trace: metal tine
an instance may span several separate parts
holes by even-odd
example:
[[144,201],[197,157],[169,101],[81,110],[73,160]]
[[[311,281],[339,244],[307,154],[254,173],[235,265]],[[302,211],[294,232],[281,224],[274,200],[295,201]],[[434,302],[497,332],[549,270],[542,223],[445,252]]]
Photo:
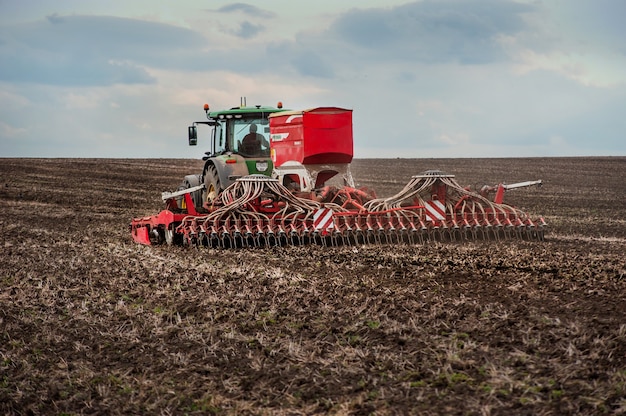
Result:
[[404,239],[404,234],[402,229],[396,229],[394,232],[392,237],[395,244],[399,244],[406,243],[406,241]]
[[496,235],[493,230],[493,226],[491,225],[487,225],[487,230],[486,228],[485,233],[487,236],[487,240],[494,240],[496,239]]
[[235,247],[238,248],[244,247],[244,239],[241,233],[239,232],[237,232],[235,236]]
[[369,234],[367,231],[361,230],[359,231],[361,239],[361,243],[362,245],[366,245],[369,244],[368,240]]
[[353,233],[354,241],[355,241],[355,245],[360,245],[364,244],[363,241],[359,241],[359,237],[363,238],[362,231],[359,229]]
[[288,239],[287,234],[283,231],[281,230],[278,234],[278,246],[283,246],[288,244]]
[[245,235],[245,247],[251,247],[251,241],[253,244],[254,240],[254,237],[253,237],[251,232],[247,231]]
[[351,232],[350,230],[346,230],[346,231],[341,233],[343,245],[347,246],[351,246],[351,240],[350,235],[351,237]]
[[[411,239],[413,240],[414,244],[416,243],[423,244],[423,238],[422,233],[419,229],[415,228],[412,230],[411,231]],[[417,237],[417,242],[416,240]]]
[[274,234],[273,231],[270,231],[265,233],[265,240],[269,246],[273,246],[277,245],[275,243],[276,239]]
[[411,238],[411,234],[408,228],[406,228],[401,231],[401,241],[407,245],[412,245],[413,243]]
[[418,234],[417,234],[420,244],[424,244],[425,242],[425,235],[427,238],[427,230],[421,229],[419,231],[418,229]]
[[232,243],[232,236],[228,233],[223,236],[224,244],[224,248],[230,248],[233,246]]
[[328,233],[332,236],[334,246],[338,246],[337,247],[345,245],[341,221],[340,222],[337,218],[335,221],[335,227]]

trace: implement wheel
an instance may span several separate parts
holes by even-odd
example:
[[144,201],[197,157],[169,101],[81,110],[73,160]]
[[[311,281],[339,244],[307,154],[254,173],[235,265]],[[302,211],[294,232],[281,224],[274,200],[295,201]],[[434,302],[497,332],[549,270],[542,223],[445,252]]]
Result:
[[204,180],[206,191],[206,201],[210,204],[212,204],[218,196],[222,190],[219,178],[216,167],[211,164],[204,173]]

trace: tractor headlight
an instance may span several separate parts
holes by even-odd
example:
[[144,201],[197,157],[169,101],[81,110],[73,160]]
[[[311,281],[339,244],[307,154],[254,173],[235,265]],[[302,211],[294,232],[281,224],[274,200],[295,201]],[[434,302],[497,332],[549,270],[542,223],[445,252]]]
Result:
[[256,164],[256,170],[259,172],[265,172],[268,168],[268,162],[266,161],[257,161]]

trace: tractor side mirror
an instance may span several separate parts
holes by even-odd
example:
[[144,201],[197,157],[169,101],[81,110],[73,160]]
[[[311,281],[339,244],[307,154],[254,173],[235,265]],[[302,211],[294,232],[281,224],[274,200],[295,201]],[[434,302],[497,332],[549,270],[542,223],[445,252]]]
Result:
[[197,145],[197,127],[194,125],[188,127],[188,141],[190,146],[194,146]]

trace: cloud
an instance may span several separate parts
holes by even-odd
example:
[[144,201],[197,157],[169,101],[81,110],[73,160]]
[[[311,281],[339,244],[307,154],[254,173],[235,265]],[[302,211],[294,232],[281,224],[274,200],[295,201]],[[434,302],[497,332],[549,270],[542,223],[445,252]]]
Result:
[[364,67],[370,73],[379,70],[398,80],[410,81],[416,77],[410,65],[470,64],[484,65],[496,62],[506,62],[512,60],[506,48],[501,41],[502,37],[513,37],[528,29],[525,16],[537,10],[534,6],[506,0],[452,0],[436,1],[426,0],[394,7],[382,8],[352,9],[339,15],[323,29],[302,31],[292,40],[268,45],[267,51],[273,62],[287,62],[298,75],[328,78],[343,75],[350,77],[363,73]]
[[133,19],[104,16],[68,16],[50,15],[44,20],[1,27],[0,60],[4,63],[0,69],[0,81],[38,83],[56,85],[79,85],[148,84],[156,82],[146,70],[146,66],[181,68],[194,64],[197,49],[205,45],[204,37],[191,30],[166,24]]
[[529,5],[510,1],[490,0],[467,1],[463,0],[431,1],[426,0],[388,9],[354,9],[343,15],[333,22],[326,36],[339,39],[352,46],[388,59],[429,63],[448,62],[456,62],[464,64],[483,64],[507,58],[496,40],[498,35],[518,33],[526,27],[522,16],[534,9]]
[[[275,13],[268,11],[246,3],[234,3],[219,7],[216,12],[224,14],[241,13],[252,18],[269,19],[276,17]],[[222,29],[223,32],[237,37],[243,39],[251,39],[255,37],[260,33],[266,31],[266,27],[261,24],[256,24],[246,20],[238,24],[238,28],[232,29]]]
[[262,25],[256,25],[248,21],[245,21],[240,24],[239,29],[231,31],[231,33],[240,38],[245,39],[249,39],[254,37],[261,32],[265,31],[265,27]]
[[216,10],[221,13],[226,13],[241,12],[247,15],[255,17],[264,18],[272,18],[276,16],[275,13],[259,8],[250,4],[244,3],[234,3],[223,6]]
[[524,74],[534,71],[551,71],[583,85],[601,88],[612,88],[626,83],[626,47],[623,41],[626,37],[626,27],[621,20],[626,10],[626,3],[620,0],[606,0],[595,3],[589,3],[583,0],[572,0],[567,2],[567,7],[551,2],[537,3],[536,12],[527,16],[526,22],[528,26],[525,31],[514,34],[506,34],[499,37],[498,41],[509,56],[519,74]]
[[23,135],[26,131],[26,129],[21,127],[15,127],[9,124],[2,121],[0,121],[0,137],[9,138],[15,138],[21,135]]
[[296,43],[292,42],[278,42],[268,45],[267,52],[270,62],[279,63],[282,72],[290,67],[300,76],[328,79],[333,78],[336,74],[333,66],[337,64],[337,61],[333,62],[333,53],[330,48],[325,51],[321,44],[309,43],[305,41]]

